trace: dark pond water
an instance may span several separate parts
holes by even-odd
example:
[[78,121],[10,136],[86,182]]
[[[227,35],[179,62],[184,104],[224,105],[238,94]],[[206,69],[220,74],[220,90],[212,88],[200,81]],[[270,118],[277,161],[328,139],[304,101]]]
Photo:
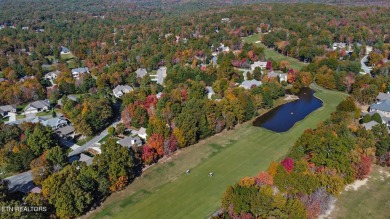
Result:
[[300,100],[298,100],[281,105],[275,108],[263,115],[257,118],[253,123],[254,126],[261,127],[268,129],[275,132],[284,132],[289,130],[297,122],[303,119],[312,112],[322,106],[322,101],[314,97],[314,91],[309,88],[302,88],[298,95]]

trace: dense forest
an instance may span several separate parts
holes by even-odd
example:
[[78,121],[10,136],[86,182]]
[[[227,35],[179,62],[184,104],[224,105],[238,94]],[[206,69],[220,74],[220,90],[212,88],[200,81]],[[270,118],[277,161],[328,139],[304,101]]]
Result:
[[[258,177],[247,178],[229,189],[224,196],[225,217],[258,216],[265,217],[314,216],[323,211],[312,201],[314,196],[324,203],[339,192],[341,187],[357,178],[365,177],[368,172],[367,166],[375,157],[380,164],[388,165],[389,149],[386,145],[390,138],[379,137],[384,128],[380,126],[371,133],[361,128],[357,121],[357,104],[366,105],[373,103],[378,92],[390,92],[389,64],[390,46],[389,7],[360,7],[306,4],[273,4],[235,5],[239,3],[252,3],[261,1],[112,1],[54,1],[2,0],[0,6],[0,104],[24,105],[34,100],[49,99],[53,107],[61,100],[61,113],[74,124],[75,132],[86,137],[93,137],[112,123],[115,116],[114,106],[120,104],[120,126],[110,132],[114,138],[124,134],[126,129],[137,129],[144,127],[148,136],[146,144],[140,147],[123,148],[112,138],[103,143],[101,154],[95,156],[91,165],[76,161],[70,164],[66,157],[66,149],[60,147],[59,136],[52,130],[39,124],[23,123],[16,125],[0,124],[0,167],[5,174],[13,174],[31,170],[35,185],[42,187],[42,194],[31,193],[24,199],[8,193],[5,180],[0,182],[0,203],[15,206],[24,204],[49,206],[49,211],[41,215],[14,215],[10,212],[6,217],[46,218],[50,216],[64,218],[79,217],[95,207],[110,194],[123,189],[140,173],[142,168],[152,164],[182,148],[190,146],[201,140],[254,118],[263,110],[272,108],[276,99],[284,96],[287,89],[294,93],[314,82],[323,87],[352,95],[338,107],[338,113],[315,129],[306,131],[287,158],[282,163],[273,163],[268,171],[260,173]],[[278,53],[306,63],[303,68],[293,68],[288,61],[278,61],[266,56],[265,49],[272,49]],[[113,97],[113,89],[119,85],[128,85],[135,89],[118,99]],[[163,84],[151,80],[152,73],[157,72],[160,67],[168,67]],[[255,34],[265,47],[243,42],[242,38]],[[72,68],[88,67],[90,73],[76,78],[72,75]],[[361,74],[361,59],[367,54],[367,66],[372,68],[371,74]],[[252,74],[242,74],[256,62],[267,63],[265,68],[255,67]],[[258,86],[240,87],[245,79],[262,83]],[[287,80],[269,76],[274,72],[287,73]],[[47,73],[56,71],[57,77],[51,80],[45,78]],[[345,48],[332,49],[334,42],[346,44]],[[339,154],[338,160],[328,159],[326,153]],[[137,71],[144,68],[148,73],[140,78]],[[255,205],[248,205],[247,194],[254,200]],[[78,95],[78,101],[68,99],[68,95]],[[308,212],[312,205],[316,205],[316,212]],[[314,150],[312,140],[321,146]],[[308,178],[307,184],[302,185],[300,180]],[[352,1],[330,2],[344,4]],[[71,51],[64,54],[64,46]],[[330,144],[320,139],[331,139]],[[280,192],[274,193],[276,187]]]

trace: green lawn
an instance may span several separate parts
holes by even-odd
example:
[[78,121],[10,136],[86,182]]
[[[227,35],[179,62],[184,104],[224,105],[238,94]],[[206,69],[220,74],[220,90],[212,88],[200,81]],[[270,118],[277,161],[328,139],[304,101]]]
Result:
[[66,60],[73,59],[75,56],[74,55],[70,53],[71,54],[62,54],[60,55],[61,59]]
[[386,219],[390,218],[390,182],[390,168],[386,168],[377,166],[373,166],[373,169],[367,184],[362,186],[355,191],[353,189],[342,193],[336,202],[334,211],[332,213],[331,218],[338,219],[363,219],[367,218]]
[[[292,129],[282,134],[269,131],[262,128],[254,127],[247,123],[231,131],[226,131],[178,152],[174,157],[151,167],[124,190],[109,197],[100,208],[89,214],[85,218],[166,218],[204,218],[212,214],[219,208],[222,195],[228,186],[233,184],[245,176],[254,176],[260,171],[266,169],[272,160],[280,160],[286,155],[289,149],[306,128],[314,128],[321,121],[328,118],[345,95],[337,92],[320,89],[316,95],[324,101],[324,106],[311,114],[302,121],[298,122]],[[184,174],[186,169],[192,169],[189,175]],[[214,177],[208,177],[209,172],[214,172]]]
[[95,137],[87,137],[82,139],[81,139],[76,142],[77,145],[81,146],[85,144],[93,138]]
[[306,64],[296,59],[291,57],[287,57],[283,55],[272,49],[270,49],[263,44],[261,43],[257,43],[255,42],[260,41],[260,38],[261,34],[255,34],[253,35],[248,37],[242,38],[244,41],[244,42],[251,43],[264,48],[264,52],[267,59],[270,58],[276,61],[280,61],[284,60],[289,61],[291,67],[295,69],[299,70],[306,65]]

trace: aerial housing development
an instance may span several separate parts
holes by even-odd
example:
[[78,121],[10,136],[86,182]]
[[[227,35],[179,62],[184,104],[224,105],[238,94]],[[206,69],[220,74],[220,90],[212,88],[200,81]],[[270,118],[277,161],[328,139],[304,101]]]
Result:
[[389,218],[390,184],[390,2],[380,0],[362,1],[272,1],[253,0],[237,1],[178,0],[174,1],[101,1],[89,0],[59,1],[5,0],[0,3],[0,218],[143,218],[198,218],[225,219],[295,218],[299,219],[330,218]]

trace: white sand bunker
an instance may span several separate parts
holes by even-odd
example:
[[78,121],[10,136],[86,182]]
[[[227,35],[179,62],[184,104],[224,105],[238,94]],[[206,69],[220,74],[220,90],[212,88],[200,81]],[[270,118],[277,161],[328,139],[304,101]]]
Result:
[[353,189],[355,191],[359,189],[360,187],[366,185],[368,181],[368,178],[361,180],[357,180],[352,183],[353,184],[350,184],[345,187],[345,191],[348,191]]
[[261,43],[261,41],[257,41],[254,43]]

